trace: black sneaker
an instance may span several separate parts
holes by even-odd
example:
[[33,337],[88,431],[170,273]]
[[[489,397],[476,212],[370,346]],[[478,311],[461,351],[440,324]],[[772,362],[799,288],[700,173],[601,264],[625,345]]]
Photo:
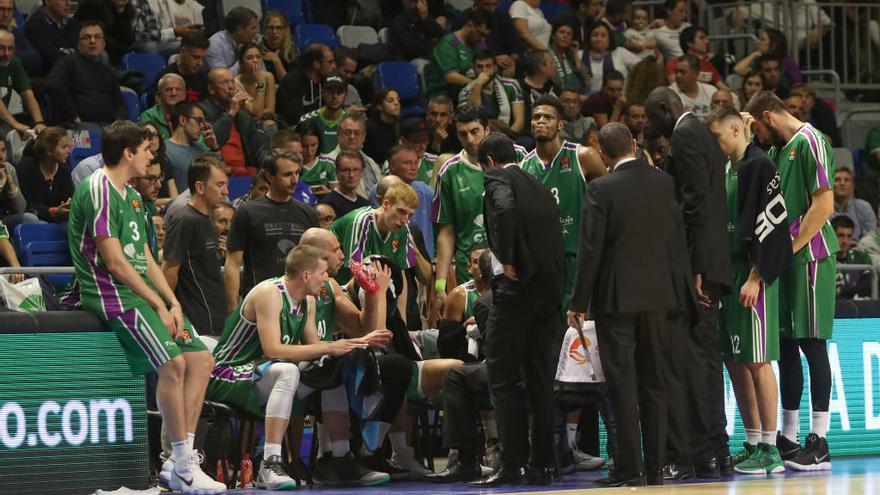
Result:
[[399,481],[409,478],[410,472],[402,468],[380,454],[375,454],[362,457],[359,460],[360,465],[372,471],[389,474],[391,480]]
[[779,432],[777,432],[776,445],[783,460],[790,460],[797,456],[801,450],[800,444],[790,440]]
[[316,460],[312,479],[313,483],[321,485],[334,486],[339,486],[341,482],[336,473],[331,467],[330,464],[332,458],[330,454],[326,453]]
[[812,433],[807,437],[805,447],[793,458],[784,462],[785,467],[798,471],[819,471],[831,469],[831,459],[827,441],[824,437],[818,437],[818,435]]
[[[325,463],[321,479],[323,483],[329,486],[372,486],[382,484],[390,481],[390,477],[387,473],[381,472],[373,471],[364,467],[358,463],[351,453],[347,453],[344,457],[329,457]],[[316,479],[318,473],[316,468]]]

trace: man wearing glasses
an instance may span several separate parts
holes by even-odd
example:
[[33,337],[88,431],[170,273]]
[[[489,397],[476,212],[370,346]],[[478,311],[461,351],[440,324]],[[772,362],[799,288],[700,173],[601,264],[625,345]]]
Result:
[[[352,151],[361,156],[363,164],[362,176],[356,186],[356,195],[367,198],[370,192],[377,184],[383,175],[379,165],[362,150],[366,136],[366,122],[362,113],[348,113],[343,117],[338,130],[338,145],[329,153],[320,155],[314,167],[320,169],[336,167],[336,159],[342,149]],[[337,216],[343,215],[337,209]]]
[[[188,182],[187,173],[193,159],[208,150],[217,148],[217,141],[210,124],[206,122],[204,111],[196,104],[184,101],[174,105],[171,112],[172,133],[170,138],[166,142],[166,155],[169,167],[169,178],[174,180],[179,191],[186,189]],[[200,141],[204,135],[204,144]]]

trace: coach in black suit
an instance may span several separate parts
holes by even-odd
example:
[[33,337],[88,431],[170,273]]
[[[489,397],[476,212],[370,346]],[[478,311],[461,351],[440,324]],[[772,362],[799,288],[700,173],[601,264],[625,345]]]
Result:
[[[588,310],[595,320],[600,356],[608,383],[617,426],[617,443],[614,453],[614,474],[597,482],[609,485],[643,485],[646,481],[661,485],[665,446],[667,397],[662,363],[667,311],[675,306],[676,300],[669,260],[677,213],[673,179],[636,156],[636,145],[628,128],[619,122],[603,126],[599,134],[599,144],[602,156],[612,173],[588,183],[582,217],[575,283],[568,315],[570,326],[580,326]],[[640,450],[640,415],[644,433],[644,464]]]
[[665,169],[675,180],[677,197],[682,210],[698,306],[695,322],[690,332],[685,359],[688,364],[684,378],[685,401],[677,401],[684,407],[671,409],[673,423],[686,424],[687,428],[672,428],[669,440],[672,451],[678,454],[679,461],[692,459],[698,477],[714,478],[722,474],[733,475],[733,467],[729,452],[724,408],[722,366],[718,338],[719,298],[730,290],[730,257],[727,239],[727,219],[724,171],[725,156],[706,125],[689,112],[684,112],[680,98],[670,88],[662,87],[651,91],[645,103],[648,117],[664,135],[670,136],[670,146],[665,162]]
[[[477,158],[485,171],[484,220],[489,246],[493,254],[493,302],[484,346],[492,401],[495,407],[502,453],[502,468],[474,484],[480,486],[529,483],[550,484],[549,466],[553,459],[553,380],[560,338],[561,286],[564,264],[564,252],[559,208],[551,192],[517,165],[512,141],[501,133],[491,133],[480,145]],[[530,450],[522,432],[531,413]],[[523,406],[518,384],[522,380],[525,384],[528,412]],[[528,468],[525,460],[527,451],[529,455]]]

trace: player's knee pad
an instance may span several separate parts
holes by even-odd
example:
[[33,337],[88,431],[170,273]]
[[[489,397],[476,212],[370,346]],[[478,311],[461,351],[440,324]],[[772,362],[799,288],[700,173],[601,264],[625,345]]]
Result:
[[296,390],[300,380],[300,371],[296,364],[284,362],[278,362],[271,365],[270,370],[275,376],[275,384],[273,388],[282,388],[292,392]]

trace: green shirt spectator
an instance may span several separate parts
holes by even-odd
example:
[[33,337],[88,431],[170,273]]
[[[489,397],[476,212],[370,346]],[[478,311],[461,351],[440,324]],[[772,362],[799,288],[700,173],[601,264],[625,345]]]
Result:
[[452,32],[441,38],[434,47],[430,63],[425,67],[426,94],[429,98],[438,94],[445,93],[454,96],[463,87],[472,81],[465,73],[473,67],[474,49],[485,43],[483,39],[491,33],[492,19],[485,12],[474,9],[467,16],[465,24],[458,30]]

